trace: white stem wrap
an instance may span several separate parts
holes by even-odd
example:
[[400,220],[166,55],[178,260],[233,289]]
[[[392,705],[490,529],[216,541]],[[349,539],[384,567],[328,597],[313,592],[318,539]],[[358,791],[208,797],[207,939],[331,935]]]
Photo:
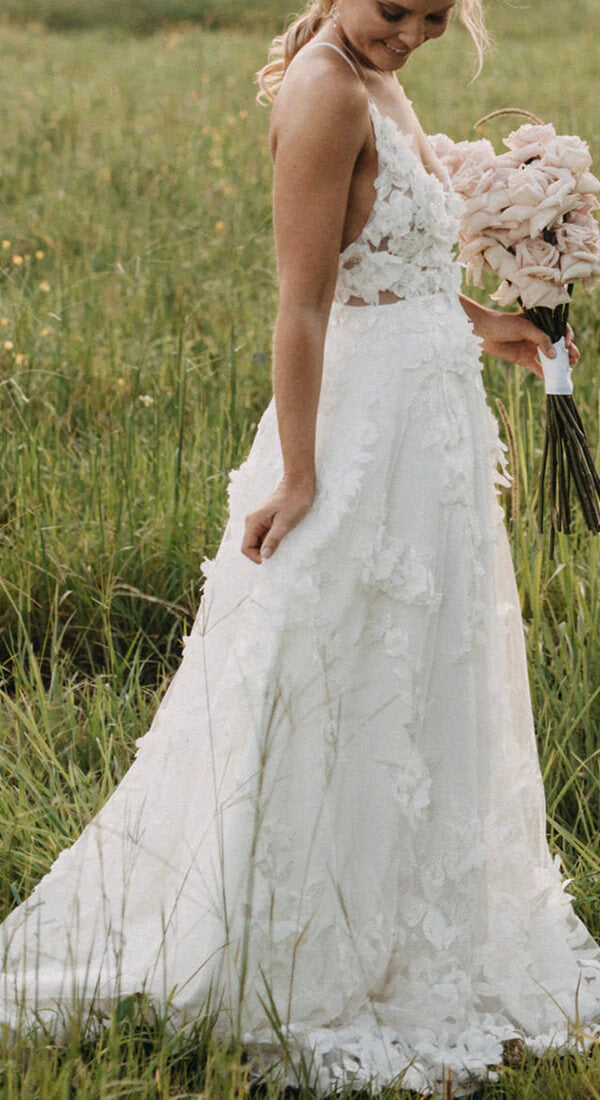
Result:
[[539,350],[539,358],[543,369],[546,394],[573,394],[573,385],[569,360],[569,354],[565,344],[565,340],[562,336],[553,346],[556,351],[556,355],[554,359],[547,357]]

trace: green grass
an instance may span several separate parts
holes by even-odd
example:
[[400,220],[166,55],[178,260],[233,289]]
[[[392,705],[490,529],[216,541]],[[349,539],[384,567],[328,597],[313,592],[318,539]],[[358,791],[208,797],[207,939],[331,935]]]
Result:
[[[84,26],[112,8],[72,0],[21,1],[11,15],[38,21],[24,28],[6,21],[0,34],[0,87],[5,105],[0,162],[0,466],[0,642],[2,741],[0,748],[0,916],[28,894],[63,846],[73,840],[121,778],[181,656],[181,636],[189,630],[201,593],[200,561],[216,552],[225,520],[227,472],[244,458],[270,391],[270,343],[276,300],[270,208],[271,168],[266,139],[268,112],[254,104],[253,72],[264,62],[268,37],[257,20],[282,21],[280,5],[218,5],[230,28],[211,33],[188,24],[146,37]],[[484,375],[490,406],[499,417],[502,402],[512,426],[520,501],[508,490],[504,498],[526,631],[530,678],[547,800],[549,845],[564,858],[579,916],[600,939],[600,743],[600,595],[598,542],[579,527],[571,539],[561,536],[554,565],[537,530],[537,483],[543,428],[543,390],[534,376],[489,360]],[[405,71],[405,85],[427,130],[473,138],[472,121],[499,106],[520,105],[587,139],[600,166],[596,95],[600,45],[594,33],[595,0],[538,0],[531,6],[489,5],[498,48],[478,81],[469,85],[475,57],[466,35],[454,26],[442,42],[424,48]],[[94,1043],[75,1033],[64,1049],[38,1038],[7,1051],[0,1061],[0,1097],[242,1096],[250,1090],[240,1058],[210,1047],[210,1037],[177,1045],[157,1026],[151,1034],[123,1019]],[[590,1059],[547,1058],[507,1072],[502,1083],[482,1090],[487,1097],[600,1097],[598,1050]],[[572,316],[584,357],[575,372],[577,401],[598,459],[600,295],[577,293]],[[55,26],[81,26],[78,35],[49,33],[41,24],[52,10]],[[153,7],[120,3],[123,27],[134,10],[141,17]],[[184,3],[172,4],[168,19],[193,18]]]
[[52,30],[63,31],[76,31],[100,27],[107,27],[140,34],[148,34],[171,24],[183,22],[199,24],[206,28],[215,29],[226,27],[271,29],[275,34],[284,28],[286,12],[296,9],[289,1],[282,4],[271,0],[0,0],[0,17],[10,23],[36,22]]

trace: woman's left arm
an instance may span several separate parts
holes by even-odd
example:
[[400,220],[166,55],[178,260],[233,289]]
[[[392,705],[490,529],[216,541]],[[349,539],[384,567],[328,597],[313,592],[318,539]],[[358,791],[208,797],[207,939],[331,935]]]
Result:
[[[473,325],[475,332],[482,340],[482,350],[486,353],[509,362],[519,365],[543,378],[543,371],[537,355],[540,350],[547,356],[554,357],[551,339],[521,313],[507,313],[485,307],[461,294],[460,299],[462,305]],[[570,363],[573,367],[579,358],[580,353],[574,341],[574,335],[571,326],[567,325],[565,343],[569,351]]]

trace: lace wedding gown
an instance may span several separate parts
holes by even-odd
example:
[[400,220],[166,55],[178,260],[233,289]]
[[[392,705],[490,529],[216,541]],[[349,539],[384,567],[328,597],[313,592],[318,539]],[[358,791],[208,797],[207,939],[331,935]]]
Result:
[[317,1095],[324,1096],[344,1082],[385,1084],[404,1072],[402,1087],[432,1094],[451,1068],[457,1097],[473,1092],[477,1081],[497,1079],[503,1040],[519,1035],[535,1053],[574,1042],[569,1026],[579,1016],[588,1037],[600,1034],[600,947],[574,912],[558,855],[552,859],[546,840],[545,796],[535,742],[518,594],[497,486],[509,484],[504,451],[482,384],[479,342],[458,300],[461,272],[453,256],[460,202],[447,181],[426,172],[407,135],[369,102],[379,161],[375,204],[362,234],[340,256],[338,283],[327,329],[316,441],[317,494],[310,512],[260,567],[240,553],[245,516],[274,489],[283,472],[273,399],[263,413],[248,459],[230,473],[228,522],[216,558],[202,563],[203,598],[181,662],[133,764],[103,809],[4,924],[0,1020],[12,1026],[36,1018],[58,1028],[64,1008],[109,1007],[128,994],[145,989],[179,1027],[203,1014],[209,989],[218,1007],[217,1037],[236,1028],[258,1072],[281,1056],[279,1029],[292,1059],[279,1070],[290,1085],[304,1057]]

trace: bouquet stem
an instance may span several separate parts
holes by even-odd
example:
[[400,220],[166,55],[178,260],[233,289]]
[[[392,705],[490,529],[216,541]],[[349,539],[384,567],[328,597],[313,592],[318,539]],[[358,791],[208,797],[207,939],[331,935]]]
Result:
[[544,510],[544,489],[548,470],[548,497],[550,517],[550,559],[554,557],[555,532],[571,533],[572,514],[570,504],[570,489],[573,482],[587,528],[594,533],[600,533],[600,477],[596,469],[578,410],[573,399],[568,354],[563,341],[568,315],[568,304],[555,310],[545,309],[524,310],[526,316],[552,338],[557,355],[555,361],[539,353],[545,375],[546,397],[546,425],[540,479],[539,530],[543,532]]

